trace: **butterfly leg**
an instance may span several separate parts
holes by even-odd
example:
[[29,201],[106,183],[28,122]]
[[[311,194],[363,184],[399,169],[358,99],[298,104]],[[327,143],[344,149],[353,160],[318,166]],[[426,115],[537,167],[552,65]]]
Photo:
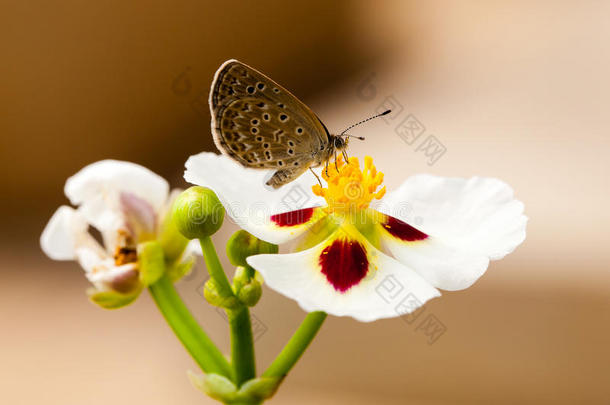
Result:
[[338,172],[339,174],[339,170],[337,162],[337,150],[335,147],[334,152],[334,162],[337,174]]
[[327,160],[325,164],[325,171],[327,178],[328,176],[328,171],[329,161]]
[[320,186],[323,187],[322,183],[319,177],[313,170],[310,166],[309,169],[311,172],[316,178]]
[[348,163],[348,157],[347,153],[345,149],[343,149],[342,152],[345,163]]

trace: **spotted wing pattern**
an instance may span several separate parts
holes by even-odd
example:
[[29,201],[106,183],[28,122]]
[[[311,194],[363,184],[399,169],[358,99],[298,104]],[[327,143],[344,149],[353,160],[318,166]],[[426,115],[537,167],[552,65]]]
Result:
[[288,91],[261,73],[235,60],[224,62],[217,72],[210,92],[210,105],[212,117],[212,130],[215,142],[220,151],[230,156],[246,167],[261,168],[275,168],[283,171],[282,179],[284,184],[294,179],[310,166],[320,164],[323,153],[328,148],[329,136],[327,130],[315,114]]

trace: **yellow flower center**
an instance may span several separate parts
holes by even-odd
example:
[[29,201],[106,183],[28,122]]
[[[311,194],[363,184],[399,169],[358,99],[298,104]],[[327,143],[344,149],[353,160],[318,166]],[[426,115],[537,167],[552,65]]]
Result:
[[344,214],[352,213],[367,208],[372,200],[382,198],[386,191],[385,185],[377,191],[378,187],[382,184],[384,175],[376,170],[371,157],[366,156],[365,161],[364,170],[360,169],[358,158],[352,156],[346,164],[341,157],[336,161],[337,165],[331,164],[328,169],[328,174],[326,174],[326,170],[322,169],[322,177],[327,183],[326,189],[318,185],[313,185],[312,190],[315,195],[324,197],[328,205],[325,209],[330,213],[332,212]]

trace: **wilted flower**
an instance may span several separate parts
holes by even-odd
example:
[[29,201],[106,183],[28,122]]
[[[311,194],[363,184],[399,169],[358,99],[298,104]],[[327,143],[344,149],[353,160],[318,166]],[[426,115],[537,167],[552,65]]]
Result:
[[[178,277],[190,268],[189,261],[182,261],[190,256],[185,254],[188,241],[173,229],[173,224],[167,218],[174,193],[170,196],[168,183],[161,177],[146,168],[132,163],[105,159],[87,166],[67,180],[64,191],[71,203],[77,207],[61,206],[54,214],[41,235],[41,248],[51,258],[57,260],[76,260],[83,268],[87,277],[94,287],[89,293],[93,301],[106,308],[113,308],[125,305],[137,297],[143,286],[152,283],[161,276],[164,266],[154,273],[144,274],[138,254],[146,251],[146,259],[154,259],[158,255],[172,270],[173,277]],[[92,227],[100,233],[99,241],[90,231]],[[157,242],[162,249],[153,249]]]

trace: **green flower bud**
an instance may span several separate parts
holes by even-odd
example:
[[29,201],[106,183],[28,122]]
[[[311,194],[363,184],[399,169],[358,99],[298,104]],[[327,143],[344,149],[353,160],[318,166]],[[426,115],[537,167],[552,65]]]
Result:
[[238,299],[246,306],[255,306],[261,298],[263,280],[259,272],[254,272],[254,277],[250,276],[250,269],[240,266],[236,270],[233,280],[233,289]]
[[239,230],[233,234],[227,243],[227,255],[231,263],[236,266],[242,266],[249,267],[246,261],[246,258],[253,255],[269,253],[270,254],[274,254],[278,252],[278,246],[261,240],[244,230]]
[[156,241],[148,241],[138,245],[138,257],[139,279],[145,286],[153,285],[163,274],[165,270],[165,260],[163,248],[162,248],[160,243]]
[[208,188],[197,186],[193,186],[181,193],[174,204],[172,211],[172,216],[178,230],[188,239],[199,239],[210,236],[220,229],[224,218],[224,209],[218,198],[214,192]]
[[242,305],[239,300],[234,295],[227,296],[220,293],[215,280],[211,278],[204,284],[204,296],[207,301],[212,305],[228,309],[235,309]]

